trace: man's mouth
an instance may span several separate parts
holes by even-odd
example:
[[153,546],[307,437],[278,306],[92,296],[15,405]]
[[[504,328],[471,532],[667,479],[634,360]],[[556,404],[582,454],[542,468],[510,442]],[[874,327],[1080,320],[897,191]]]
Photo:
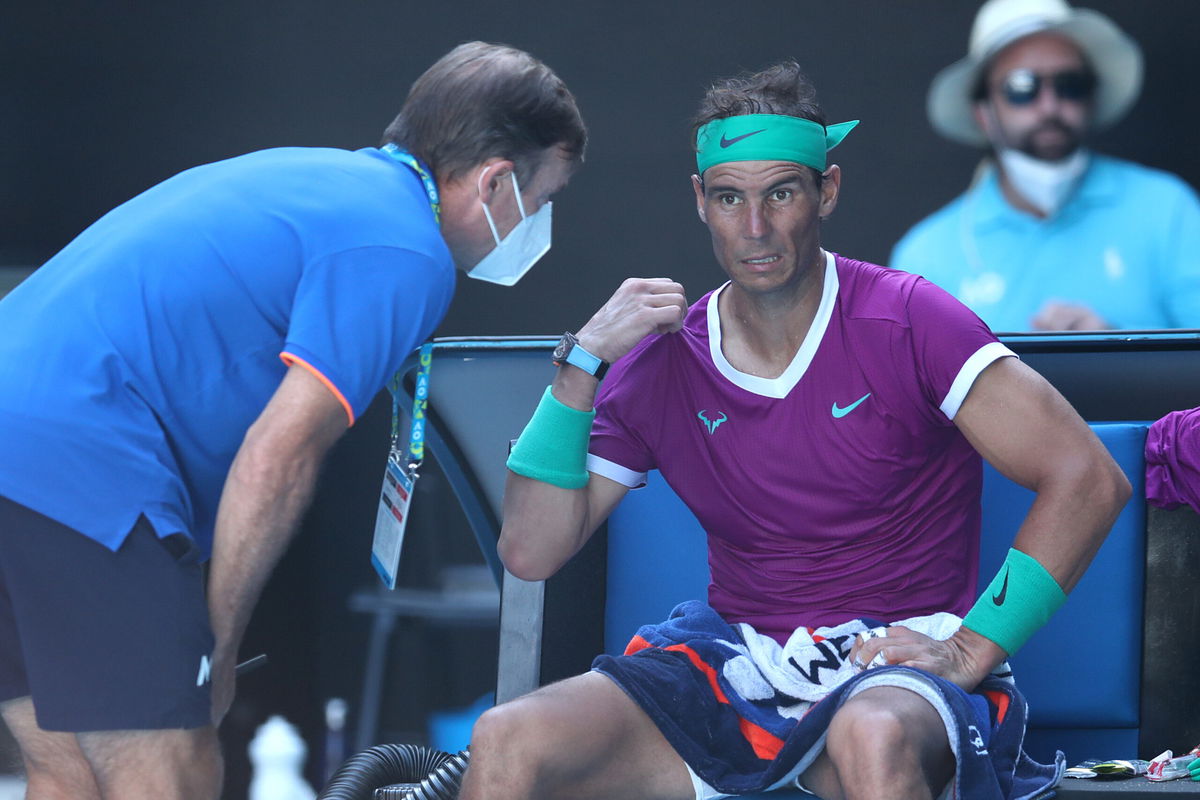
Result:
[[755,266],[771,264],[779,260],[781,256],[777,255],[759,257],[742,259],[742,263]]

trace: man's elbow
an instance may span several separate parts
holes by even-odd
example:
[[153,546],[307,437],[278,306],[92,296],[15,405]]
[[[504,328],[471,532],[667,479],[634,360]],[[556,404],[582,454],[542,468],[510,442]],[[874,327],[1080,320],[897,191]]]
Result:
[[1112,483],[1111,490],[1114,515],[1120,512],[1132,496],[1133,491],[1131,483],[1121,469],[1114,462],[1111,469]]
[[1096,459],[1091,468],[1083,478],[1082,482],[1092,501],[1096,506],[1107,511],[1107,516],[1114,520],[1132,496],[1132,487],[1127,477],[1110,455],[1105,451],[1102,458]]
[[544,549],[537,546],[533,537],[521,535],[506,525],[497,546],[498,554],[507,571],[516,577],[528,581],[546,580],[556,572],[560,564],[549,562],[545,556]]

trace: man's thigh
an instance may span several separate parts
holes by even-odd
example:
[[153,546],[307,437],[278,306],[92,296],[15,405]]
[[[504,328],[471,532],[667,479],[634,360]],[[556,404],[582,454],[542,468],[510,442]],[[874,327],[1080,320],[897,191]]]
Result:
[[[547,797],[595,798],[638,797],[689,800],[696,795],[686,765],[640,707],[607,677],[594,671],[550,685],[512,702],[508,721],[499,730],[528,731],[516,755],[538,764],[539,779]],[[473,740],[472,763],[480,755]]]
[[5,498],[0,498],[0,652],[0,701],[30,694],[42,730],[71,732],[140,729],[199,728],[209,724],[211,712],[207,667],[212,645],[200,566],[159,540],[148,522],[142,517],[116,553],[69,528]]

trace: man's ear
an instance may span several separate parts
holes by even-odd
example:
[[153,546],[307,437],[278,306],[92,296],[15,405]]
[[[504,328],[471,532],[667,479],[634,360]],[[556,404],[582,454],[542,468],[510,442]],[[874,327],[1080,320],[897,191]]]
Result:
[[840,193],[841,172],[838,164],[829,165],[823,174],[820,189],[821,196],[819,210],[819,218],[824,219],[831,215],[836,207]]
[[998,124],[994,108],[989,100],[980,100],[972,103],[971,112],[977,126],[984,134],[988,141],[996,141],[998,132],[995,128]]
[[707,224],[703,180],[699,175],[692,175],[691,179],[696,199],[697,212],[700,219],[703,223]]
[[477,189],[481,201],[486,204],[490,204],[498,191],[507,183],[511,181],[510,177],[515,167],[514,163],[510,160],[498,157],[494,157],[484,161],[478,174]]

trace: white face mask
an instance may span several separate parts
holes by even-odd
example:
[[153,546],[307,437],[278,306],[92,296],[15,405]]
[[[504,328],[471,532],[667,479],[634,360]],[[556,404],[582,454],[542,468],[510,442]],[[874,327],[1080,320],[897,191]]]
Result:
[[1014,190],[1033,206],[1047,216],[1051,216],[1059,210],[1075,189],[1089,162],[1088,154],[1081,147],[1068,157],[1059,161],[1042,161],[1010,147],[998,150],[998,157],[1006,177]]
[[468,277],[506,286],[511,286],[518,282],[539,259],[551,248],[551,223],[552,203],[548,201],[532,216],[526,216],[515,173],[510,173],[517,203],[522,219],[505,238],[501,240],[487,204],[483,203],[483,210],[496,242],[495,248],[467,273]]

